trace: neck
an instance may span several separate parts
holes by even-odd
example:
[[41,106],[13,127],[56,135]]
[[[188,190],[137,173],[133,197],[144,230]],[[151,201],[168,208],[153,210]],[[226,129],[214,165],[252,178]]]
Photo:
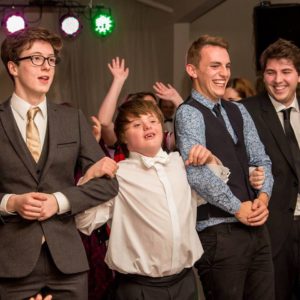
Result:
[[16,89],[15,91],[14,91],[16,95],[28,103],[33,106],[37,106],[38,105],[45,100],[46,95],[44,94],[29,93],[25,93],[21,91]]

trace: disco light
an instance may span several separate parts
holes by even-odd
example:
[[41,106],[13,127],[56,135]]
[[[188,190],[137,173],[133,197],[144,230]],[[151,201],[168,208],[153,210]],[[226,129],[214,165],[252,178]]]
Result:
[[115,22],[113,18],[110,13],[100,11],[96,13],[92,19],[92,24],[91,24],[93,32],[100,36],[104,37],[110,34],[111,34],[114,29],[115,25]]
[[74,38],[81,32],[82,26],[78,17],[77,17],[73,14],[66,14],[61,17],[59,21],[60,23],[60,29],[63,35],[63,36],[67,37]]
[[27,26],[27,24],[23,15],[23,13],[16,11],[17,12],[12,12],[8,14],[3,18],[2,22],[2,26],[7,33],[7,34],[11,34],[15,32],[26,28]]

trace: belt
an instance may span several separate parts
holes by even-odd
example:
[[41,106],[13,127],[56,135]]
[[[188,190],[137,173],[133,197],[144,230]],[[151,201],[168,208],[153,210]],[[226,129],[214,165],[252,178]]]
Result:
[[129,282],[127,281],[132,282],[136,284],[149,286],[160,287],[169,287],[175,284],[181,280],[190,272],[192,272],[192,268],[184,268],[180,273],[172,275],[160,277],[150,277],[141,275],[133,274],[124,274],[117,272],[116,273],[116,280],[120,282]]

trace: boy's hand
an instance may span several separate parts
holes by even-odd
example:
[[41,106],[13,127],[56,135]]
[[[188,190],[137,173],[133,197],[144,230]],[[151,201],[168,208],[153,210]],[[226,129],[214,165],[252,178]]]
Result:
[[252,213],[252,202],[250,200],[242,202],[240,208],[238,212],[236,212],[235,217],[242,223],[246,225],[250,225],[249,221],[248,220],[249,215]]
[[111,60],[113,61],[107,65],[114,78],[115,79],[119,80],[124,81],[126,80],[129,74],[129,67],[125,68],[125,60],[123,59],[120,60],[119,57],[117,57]]
[[104,157],[89,168],[85,174],[80,180],[77,184],[81,185],[96,177],[101,177],[105,175],[111,178],[114,178],[118,168],[118,166],[116,162],[110,158],[106,157]]
[[250,173],[249,178],[250,183],[253,188],[259,190],[261,189],[263,184],[265,180],[265,175],[264,168],[260,166],[258,167],[257,167]]
[[167,86],[161,82],[157,82],[153,85],[153,89],[155,90],[157,96],[162,99],[170,101],[177,107],[184,101],[178,92],[172,85],[168,84]]
[[251,227],[252,226],[260,226],[264,224],[267,220],[269,213],[269,211],[265,202],[258,198],[257,198],[253,201],[252,206],[252,212],[248,217],[248,221]]
[[202,165],[209,163],[213,163],[217,164],[217,161],[212,153],[205,147],[201,145],[197,144],[192,147],[189,153],[188,159],[184,162],[186,166],[191,165],[195,166]]

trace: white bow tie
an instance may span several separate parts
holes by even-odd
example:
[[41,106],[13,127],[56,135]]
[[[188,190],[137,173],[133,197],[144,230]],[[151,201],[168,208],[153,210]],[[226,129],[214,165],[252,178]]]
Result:
[[162,150],[159,154],[154,157],[151,157],[141,156],[141,160],[145,166],[145,167],[150,168],[156,164],[156,163],[165,164],[169,161],[169,157],[167,153],[163,151]]

